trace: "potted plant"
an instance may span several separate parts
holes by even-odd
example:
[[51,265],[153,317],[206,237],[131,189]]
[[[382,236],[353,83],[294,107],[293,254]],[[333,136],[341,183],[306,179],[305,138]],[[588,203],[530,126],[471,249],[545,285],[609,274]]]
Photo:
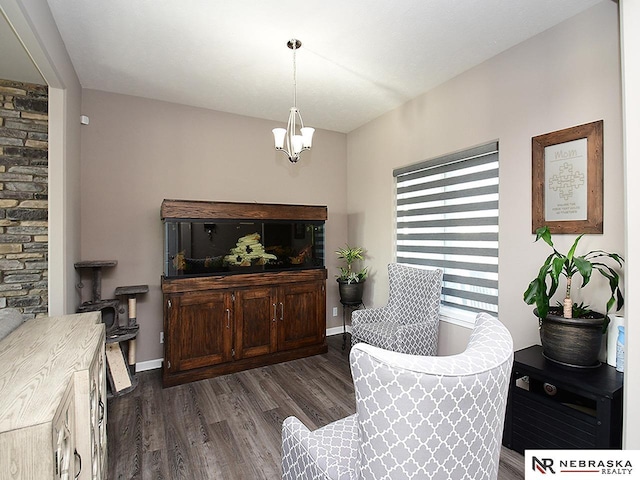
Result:
[[[530,305],[535,304],[534,314],[539,318],[540,330],[543,353],[547,358],[570,366],[585,367],[597,366],[602,337],[609,323],[608,315],[613,306],[617,304],[617,311],[624,305],[624,299],[620,289],[620,275],[609,263],[622,268],[624,260],[620,255],[599,250],[594,250],[582,255],[575,254],[578,244],[583,235],[578,236],[566,254],[560,253],[554,246],[548,226],[536,229],[536,241],[541,239],[554,250],[546,259],[540,269],[536,278],[532,280],[524,293],[524,301]],[[579,274],[582,278],[581,288],[588,284],[594,271],[598,272],[607,279],[611,294],[604,307],[604,314],[592,311],[588,305],[573,303],[571,296],[574,275]],[[566,277],[565,296],[563,302],[554,307],[550,306],[551,299],[560,285],[560,276]]]
[[341,304],[358,304],[362,303],[364,284],[368,274],[368,268],[364,267],[358,271],[353,270],[353,262],[363,260],[365,251],[362,247],[353,247],[347,244],[346,246],[335,251],[339,259],[343,259],[346,263],[346,267],[340,267],[340,274],[336,276],[339,287]]

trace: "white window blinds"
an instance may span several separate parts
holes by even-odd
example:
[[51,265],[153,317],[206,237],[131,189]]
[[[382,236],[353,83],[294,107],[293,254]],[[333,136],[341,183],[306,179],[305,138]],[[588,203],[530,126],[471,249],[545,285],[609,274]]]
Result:
[[498,302],[498,146],[497,142],[394,170],[393,174],[396,178],[396,256],[398,262],[426,268],[439,268],[444,270],[442,305],[442,315],[463,321],[473,321],[476,312],[485,311],[497,314]]

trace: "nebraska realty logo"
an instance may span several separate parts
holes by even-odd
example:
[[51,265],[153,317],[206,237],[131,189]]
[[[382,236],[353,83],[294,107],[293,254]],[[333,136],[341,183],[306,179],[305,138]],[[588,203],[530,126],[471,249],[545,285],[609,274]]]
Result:
[[640,451],[636,450],[526,450],[525,455],[525,479],[541,478],[542,475],[565,480],[576,479],[593,479],[617,477],[623,476],[630,479],[640,479]]

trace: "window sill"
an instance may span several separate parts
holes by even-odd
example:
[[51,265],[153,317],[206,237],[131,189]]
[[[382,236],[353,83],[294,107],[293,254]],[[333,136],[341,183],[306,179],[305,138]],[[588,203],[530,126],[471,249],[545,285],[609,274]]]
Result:
[[440,313],[440,321],[460,326],[469,329],[473,329],[475,325],[475,314],[463,315],[455,314],[455,315],[444,313]]

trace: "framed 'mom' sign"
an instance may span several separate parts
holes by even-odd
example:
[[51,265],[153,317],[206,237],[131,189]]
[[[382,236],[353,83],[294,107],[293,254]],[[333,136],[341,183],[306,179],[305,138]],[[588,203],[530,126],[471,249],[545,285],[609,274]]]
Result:
[[594,234],[603,232],[603,120],[598,121],[537,136],[532,138],[532,233],[542,226],[547,225],[552,233],[565,233],[576,234],[587,233]]

